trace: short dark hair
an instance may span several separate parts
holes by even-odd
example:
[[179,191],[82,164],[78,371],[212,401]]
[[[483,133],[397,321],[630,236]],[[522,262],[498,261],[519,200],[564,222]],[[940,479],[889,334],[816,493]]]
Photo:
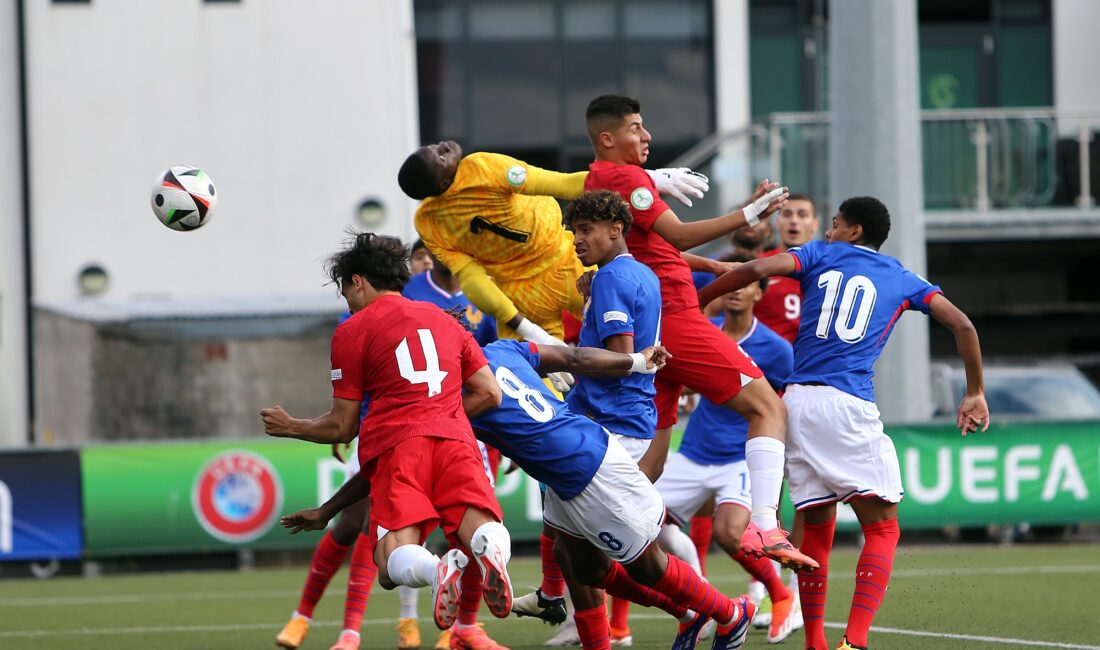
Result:
[[863,244],[878,250],[887,239],[890,229],[890,216],[888,210],[884,204],[876,198],[867,196],[848,198],[840,205],[838,211],[849,225],[861,225],[863,230]]
[[566,227],[571,230],[576,219],[584,219],[592,221],[617,221],[623,223],[623,235],[627,233],[632,223],[632,214],[630,208],[618,193],[606,190],[599,190],[586,192],[568,204],[563,213],[563,220]]
[[410,248],[410,255],[415,254],[418,250],[427,248],[426,245],[421,238],[417,238]]
[[[746,263],[758,258],[743,251],[731,251],[721,256],[718,261],[737,263]],[[766,292],[770,280],[766,277],[762,277],[758,283],[762,293]]]
[[601,95],[590,101],[586,109],[586,126],[589,138],[594,145],[599,132],[604,131],[607,123],[617,123],[629,115],[640,113],[642,105],[635,99],[618,95]]
[[815,217],[817,214],[817,205],[813,198],[809,194],[798,192],[789,194],[787,202],[799,200],[808,202],[811,206]]
[[357,233],[351,232],[353,236],[345,241],[343,249],[330,257],[325,264],[328,277],[338,288],[351,283],[353,275],[361,275],[377,290],[401,291],[410,278],[408,250],[398,238],[378,235],[369,232]]
[[398,183],[404,193],[412,199],[421,200],[431,196],[440,195],[439,183],[434,170],[428,162],[421,148],[407,157],[399,170]]

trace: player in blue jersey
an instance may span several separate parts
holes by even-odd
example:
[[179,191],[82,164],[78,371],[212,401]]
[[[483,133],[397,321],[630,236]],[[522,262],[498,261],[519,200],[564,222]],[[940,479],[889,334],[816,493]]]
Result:
[[803,298],[802,316],[795,344],[794,366],[784,397],[789,416],[787,456],[791,497],[806,521],[802,551],[821,563],[818,573],[800,576],[800,589],[806,624],[806,648],[826,649],[823,618],[828,571],[827,562],[833,539],[837,501],[849,503],[858,516],[866,541],[857,564],[856,588],[841,648],[866,648],[868,631],[887,587],[899,534],[896,511],[903,495],[899,464],[892,441],[884,433],[873,396],[872,368],[896,321],[905,310],[916,310],[931,316],[952,331],[965,367],[967,388],[956,417],[962,434],[988,429],[989,413],[984,391],[979,340],[971,321],[927,280],[905,269],[896,259],[877,252],[889,233],[890,219],[886,206],[873,197],[855,197],[842,202],[823,243],[815,240],[769,258],[753,261],[725,274],[699,293],[702,300],[773,275],[787,275],[800,281]]
[[475,334],[475,338],[481,346],[495,340],[495,321],[491,321],[493,332],[489,335],[489,329],[484,322],[487,317],[472,304],[462,291],[458,278],[443,264],[428,251],[426,255],[432,264],[421,273],[412,275],[402,292],[404,297],[414,300],[432,303],[447,311],[461,309],[460,322]]
[[[591,376],[597,371],[606,377],[623,377],[629,371],[653,374],[666,356],[662,348],[650,348],[628,356],[586,347],[565,348],[502,340],[485,347],[485,354],[504,395],[500,406],[470,420],[477,436],[516,462],[525,472],[546,485],[544,521],[556,531],[555,550],[564,570],[579,582],[641,604],[660,607],[682,621],[675,648],[692,648],[699,631],[711,617],[719,623],[715,648],[740,648],[756,605],[746,596],[731,600],[706,583],[686,563],[661,551],[654,542],[665,514],[659,494],[615,436],[593,420],[571,412],[539,379],[539,373],[564,371]],[[610,640],[603,594],[595,589],[574,594],[578,632],[584,648],[609,648]]]
[[[713,529],[715,541],[752,576],[766,586],[773,605],[767,638],[770,643],[780,643],[801,625],[797,602],[793,591],[784,585],[771,561],[745,552],[741,547],[741,540],[749,524],[751,507],[751,487],[745,455],[748,423],[737,413],[702,399],[688,422],[679,450],[671,455],[656,485],[664,500],[671,520],[680,526],[690,520],[709,499],[716,500]],[[767,289],[767,280],[763,279],[715,300],[723,307],[722,315],[710,319],[760,366],[768,383],[780,394],[792,369],[793,353],[789,343],[754,317],[753,310]],[[744,263],[753,259],[743,254],[733,254],[724,258],[731,262]]]

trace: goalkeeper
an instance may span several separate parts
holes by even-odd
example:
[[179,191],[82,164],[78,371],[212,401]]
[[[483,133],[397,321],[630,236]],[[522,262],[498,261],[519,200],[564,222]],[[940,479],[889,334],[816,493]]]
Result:
[[[576,289],[576,280],[586,270],[574,253],[572,234],[563,229],[561,211],[556,199],[572,199],[582,195],[588,171],[566,174],[547,171],[502,154],[476,153],[463,157],[461,147],[451,140],[419,148],[404,161],[397,179],[406,196],[422,201],[415,216],[415,228],[432,253],[456,274],[467,297],[480,311],[496,318],[500,338],[521,338],[543,345],[563,344],[562,311],[568,311],[580,319],[584,300]],[[690,206],[688,195],[700,198],[709,187],[706,177],[683,168],[651,171],[658,189]]]

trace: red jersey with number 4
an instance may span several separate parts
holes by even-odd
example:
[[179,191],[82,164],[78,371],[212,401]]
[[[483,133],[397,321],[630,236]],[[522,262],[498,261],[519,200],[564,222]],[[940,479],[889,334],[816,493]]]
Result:
[[472,336],[457,320],[434,305],[410,300],[397,295],[384,295],[338,326],[332,338],[331,353],[333,397],[358,401],[366,394],[370,399],[370,408],[360,427],[358,450],[360,464],[366,468],[369,461],[405,439],[420,436],[473,440],[472,429],[462,407],[462,383],[488,362]]
[[[801,313],[801,290],[799,281],[785,276],[773,276],[768,279],[768,287],[761,299],[756,304],[753,311],[757,319],[792,344],[797,336]],[[786,251],[777,248],[760,254],[760,258],[773,256]]]
[[697,291],[693,282],[690,269],[681,256],[681,252],[651,228],[660,215],[669,209],[668,205],[661,199],[651,178],[640,166],[597,161],[589,165],[590,172],[585,182],[585,191],[608,190],[617,192],[632,208],[633,222],[626,236],[627,247],[636,260],[648,266],[660,280],[663,316],[690,309],[698,309]]

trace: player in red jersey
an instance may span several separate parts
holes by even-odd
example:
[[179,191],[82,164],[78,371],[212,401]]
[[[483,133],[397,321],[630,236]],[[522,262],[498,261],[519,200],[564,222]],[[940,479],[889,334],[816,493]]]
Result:
[[[749,423],[746,459],[753,484],[751,524],[742,543],[748,551],[766,554],[795,569],[816,568],[816,562],[793,547],[777,524],[777,509],[784,468],[786,413],[783,404],[751,359],[701,313],[689,266],[681,253],[747,225],[753,225],[780,208],[787,198],[786,190],[766,181],[758,186],[751,203],[738,211],[707,220],[683,223],[660,197],[651,179],[640,166],[647,161],[651,136],[643,127],[639,102],[630,98],[606,94],[591,101],[586,112],[586,125],[596,158],[585,184],[585,190],[606,189],[616,191],[631,205],[635,225],[626,236],[629,249],[637,260],[648,265],[660,279],[662,299],[661,339],[673,358],[656,377],[657,436],[653,444],[667,449],[672,426],[676,421],[679,396],[685,384],[712,402],[738,411]],[[689,256],[694,263],[712,265],[698,270],[714,270],[715,261]]]
[[[460,596],[460,580],[469,558],[457,548],[438,558],[420,544],[438,524],[452,542],[467,548],[482,573],[485,603],[494,615],[505,618],[511,610],[512,590],[505,565],[510,557],[510,541],[465,412],[477,413],[500,404],[501,391],[473,337],[452,317],[435,306],[402,298],[400,291],[409,278],[407,251],[398,239],[361,232],[327,262],[327,272],[346,300],[353,315],[336,329],[331,345],[333,401],[330,411],[315,419],[294,419],[278,406],[261,411],[267,434],[325,444],[351,441],[358,431],[358,456],[363,469],[325,504],[306,513],[326,522],[337,512],[370,494],[371,519],[379,534],[375,554],[380,584],[389,590],[400,584],[412,587],[432,587],[434,620],[441,630],[454,625]],[[358,423],[363,395],[372,396],[367,417]],[[311,529],[305,520],[295,530]]]
[[[793,344],[798,332],[801,310],[801,290],[798,281],[787,277],[770,277],[768,289],[754,309],[754,315],[763,323]],[[776,255],[812,240],[818,232],[820,225],[814,201],[808,195],[796,193],[790,195],[786,205],[780,209],[776,218],[776,227],[779,232],[781,247],[759,254],[761,258]]]

